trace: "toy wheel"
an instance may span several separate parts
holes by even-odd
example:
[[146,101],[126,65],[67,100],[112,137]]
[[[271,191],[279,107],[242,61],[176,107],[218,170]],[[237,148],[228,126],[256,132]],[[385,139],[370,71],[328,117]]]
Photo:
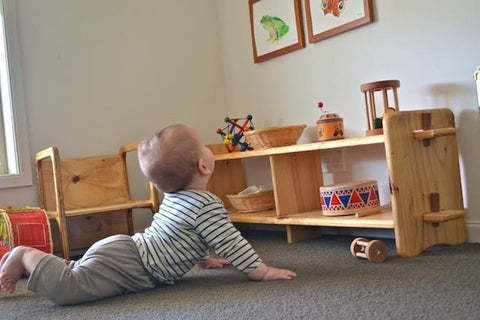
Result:
[[361,252],[363,251],[363,247],[357,243],[360,241],[367,242],[368,242],[368,240],[364,238],[357,238],[353,240],[350,246],[350,251],[353,256],[357,256],[356,255],[357,252]]
[[367,258],[371,261],[376,263],[380,263],[384,261],[387,257],[388,251],[386,246],[384,242],[378,240],[374,240],[370,242],[366,246],[365,250]]

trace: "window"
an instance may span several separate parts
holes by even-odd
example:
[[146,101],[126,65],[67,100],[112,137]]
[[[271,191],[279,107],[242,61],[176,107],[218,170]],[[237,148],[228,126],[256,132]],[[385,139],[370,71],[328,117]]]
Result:
[[0,188],[6,188],[24,186],[32,184],[32,177],[27,138],[25,114],[23,99],[23,94],[17,37],[15,3],[15,0],[0,0],[0,111]]

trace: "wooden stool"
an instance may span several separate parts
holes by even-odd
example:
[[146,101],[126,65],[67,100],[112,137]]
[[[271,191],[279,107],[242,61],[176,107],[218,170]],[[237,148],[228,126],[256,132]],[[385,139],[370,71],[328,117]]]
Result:
[[[400,86],[400,80],[387,80],[383,81],[364,83],[359,87],[364,94],[366,114],[368,123],[368,130],[366,130],[366,135],[368,136],[372,135],[383,134],[382,123],[383,115],[377,116],[376,104],[375,103],[375,92],[382,91],[383,101],[383,105],[384,114],[390,111],[399,111],[399,105],[398,101],[397,90]],[[388,90],[393,90],[394,105],[392,107],[389,103],[388,96]]]
[[386,259],[388,252],[387,248],[384,242],[378,240],[374,240],[370,241],[364,238],[356,238],[351,244],[350,249],[351,253],[355,256],[361,258],[367,259],[372,262],[379,263],[383,262]]

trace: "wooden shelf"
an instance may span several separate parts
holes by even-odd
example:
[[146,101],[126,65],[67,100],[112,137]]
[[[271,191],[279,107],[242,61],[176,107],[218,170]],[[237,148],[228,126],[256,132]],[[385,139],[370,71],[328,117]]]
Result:
[[375,135],[373,136],[369,136],[336,140],[303,144],[299,144],[282,147],[270,148],[268,149],[254,150],[242,152],[237,152],[217,154],[215,156],[215,161],[225,160],[229,160],[246,158],[264,156],[268,156],[302,152],[333,149],[375,144],[383,144],[385,140],[383,135]]
[[321,210],[306,212],[284,216],[278,216],[275,210],[247,213],[238,213],[235,209],[229,208],[229,218],[235,223],[267,224],[288,225],[318,226],[341,227],[369,228],[386,229],[394,229],[393,215],[391,211],[383,212],[363,217],[356,218],[354,215],[342,216],[323,216]]
[[[416,256],[429,247],[439,244],[457,245],[466,241],[466,230],[458,158],[455,124],[452,111],[446,109],[423,110],[391,112],[386,114],[383,123],[384,134],[249,151],[228,153],[224,145],[215,145],[209,146],[215,155],[215,170],[207,188],[220,197],[228,208],[230,203],[227,195],[236,194],[246,188],[245,168],[244,163],[247,159],[255,157],[268,157],[272,184],[275,200],[275,210],[249,213],[239,213],[229,207],[229,218],[235,223],[285,225],[289,242],[301,241],[321,234],[318,227],[334,227],[394,229],[397,254],[404,257]],[[324,185],[324,176],[321,163],[323,150],[360,147],[365,145],[379,145],[384,148],[391,191],[391,208],[380,213],[357,218],[353,215],[345,216],[322,216],[319,188]],[[437,195],[436,205],[432,200],[432,195]]]
[[324,150],[379,144],[383,145],[385,141],[383,135],[373,135],[361,137],[318,142],[242,152],[227,153],[223,144],[214,148],[216,165],[215,174],[210,188],[215,194],[219,195],[228,206],[229,202],[225,195],[237,193],[245,188],[245,180],[243,170],[243,160],[254,157],[269,157],[273,188],[275,193],[275,203],[276,209],[262,212],[238,213],[232,206],[228,209],[231,220],[236,223],[269,224],[274,224],[290,226],[319,226],[365,228],[394,229],[392,212],[384,212],[363,217],[357,218],[353,215],[345,216],[326,216],[322,215],[319,193],[318,189],[323,183],[323,177],[320,153]]

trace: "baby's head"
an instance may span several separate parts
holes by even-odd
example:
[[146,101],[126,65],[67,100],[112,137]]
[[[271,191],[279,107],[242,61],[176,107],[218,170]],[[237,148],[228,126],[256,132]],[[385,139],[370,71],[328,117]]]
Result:
[[197,131],[190,127],[180,124],[175,124],[160,130],[138,147],[138,155],[140,167],[145,176],[162,192],[173,192],[185,189],[192,181],[197,173],[199,160],[202,158],[204,147]]

